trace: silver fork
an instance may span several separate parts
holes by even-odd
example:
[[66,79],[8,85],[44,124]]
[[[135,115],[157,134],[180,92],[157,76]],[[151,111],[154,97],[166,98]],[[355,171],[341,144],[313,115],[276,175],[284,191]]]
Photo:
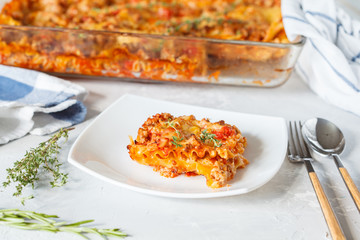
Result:
[[307,170],[312,184],[319,202],[324,216],[333,239],[346,239],[343,233],[335,214],[334,213],[325,193],[316,174],[311,162],[312,159],[306,144],[305,143],[302,136],[301,129],[302,125],[300,121],[290,121],[288,124],[289,143],[288,146],[288,158],[290,162],[297,163],[305,163],[306,168]]

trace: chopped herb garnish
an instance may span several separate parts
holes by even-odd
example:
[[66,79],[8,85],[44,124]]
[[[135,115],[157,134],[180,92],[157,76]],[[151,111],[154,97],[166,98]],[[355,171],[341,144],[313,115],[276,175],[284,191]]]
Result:
[[174,7],[179,4],[175,2],[172,3],[162,2],[160,3],[162,6],[169,7]]
[[238,36],[236,37],[241,36],[241,30],[239,29],[237,29],[235,35]]
[[[213,19],[209,17],[201,17],[191,20],[186,20],[183,22],[182,22],[176,26],[175,25],[174,31],[176,32],[180,31],[182,27],[187,26],[187,30],[189,31],[193,28],[198,30],[199,26],[202,22],[206,22],[208,24],[214,22],[220,24],[222,24],[224,21],[228,21],[223,18]],[[228,20],[230,21],[232,20]],[[241,22],[240,20],[239,22]]]
[[218,24],[222,24],[224,22],[224,18],[221,18],[217,19]]

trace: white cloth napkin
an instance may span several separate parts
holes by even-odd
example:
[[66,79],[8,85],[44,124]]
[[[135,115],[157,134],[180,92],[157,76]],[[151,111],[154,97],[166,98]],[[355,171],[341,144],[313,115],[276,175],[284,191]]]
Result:
[[287,35],[290,40],[294,40],[296,36],[301,35],[307,38],[306,43],[296,65],[296,71],[315,93],[327,101],[337,106],[360,116],[360,22],[353,19],[343,10],[337,6],[333,0],[282,0],[282,13],[285,30]]
[[36,135],[43,135],[51,133],[63,128],[74,125],[83,121],[86,115],[86,108],[82,102],[87,95],[87,91],[82,87],[72,83],[40,72],[24,69],[0,65],[0,144],[4,144],[10,141],[21,137],[29,133]]

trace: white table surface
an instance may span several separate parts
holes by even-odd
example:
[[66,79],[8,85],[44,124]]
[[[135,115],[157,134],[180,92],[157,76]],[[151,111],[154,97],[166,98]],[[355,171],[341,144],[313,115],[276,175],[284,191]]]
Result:
[[[152,196],[127,190],[95,178],[67,163],[68,152],[73,142],[83,129],[102,111],[118,98],[127,93],[164,100],[239,112],[278,116],[291,120],[304,120],[314,117],[326,118],[337,124],[342,130],[346,138],[346,148],[341,156],[345,165],[357,185],[360,186],[360,118],[326,103],[313,93],[295,73],[286,83],[279,87],[266,89],[210,85],[184,84],[152,84],[117,81],[85,80],[71,80],[88,89],[90,94],[85,103],[88,108],[87,120],[70,133],[69,141],[64,145],[59,158],[63,165],[62,170],[69,173],[69,182],[61,188],[51,188],[42,182],[34,190],[28,189],[25,194],[34,194],[35,198],[27,201],[24,207],[12,195],[14,189],[10,188],[0,192],[0,207],[25,209],[57,215],[63,220],[71,222],[88,219],[95,219],[93,226],[105,228],[118,227],[130,235],[129,239],[270,239],[332,239],[329,232],[304,165],[289,163],[286,159],[277,175],[269,182],[262,187],[252,192],[238,196],[208,199],[178,199]],[[348,239],[360,239],[360,216],[332,160],[314,161],[315,168],[339,220]],[[14,161],[20,159],[28,149],[47,139],[48,136],[27,136],[21,139],[14,141],[0,147],[0,181],[5,180],[6,169],[12,166]],[[79,236],[66,233],[51,233],[35,231],[26,231],[0,226],[0,239],[7,240],[83,239]],[[97,236],[90,235],[91,239],[101,239]]]

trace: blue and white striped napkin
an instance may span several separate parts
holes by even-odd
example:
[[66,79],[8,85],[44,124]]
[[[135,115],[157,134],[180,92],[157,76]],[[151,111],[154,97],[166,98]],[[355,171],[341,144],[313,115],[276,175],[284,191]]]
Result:
[[353,19],[343,10],[337,6],[333,0],[282,0],[282,12],[284,25],[286,33],[289,39],[292,40],[298,35],[302,35],[306,37],[307,41],[296,65],[296,71],[315,93],[327,101],[337,106],[360,116],[360,22]]
[[62,128],[68,127],[81,122],[85,119],[86,113],[86,108],[82,102],[87,95],[87,91],[82,87],[67,81],[42,73],[30,70],[0,65],[0,144],[4,144],[10,141],[21,137],[29,133],[36,135],[43,135],[52,133]]

